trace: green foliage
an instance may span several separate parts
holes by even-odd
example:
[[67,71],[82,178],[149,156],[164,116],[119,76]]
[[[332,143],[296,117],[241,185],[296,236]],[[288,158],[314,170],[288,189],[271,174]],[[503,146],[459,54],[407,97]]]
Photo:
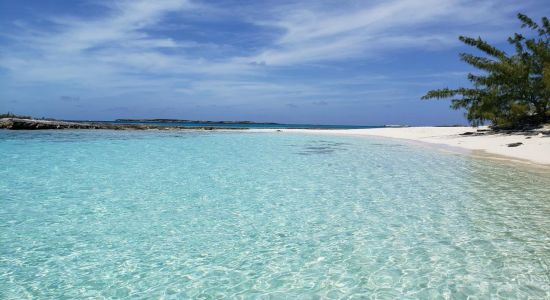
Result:
[[472,88],[464,88],[452,89],[446,88],[428,91],[421,99],[442,99],[451,98],[451,109],[466,109],[466,116],[470,123],[475,126],[483,124],[487,121],[491,122],[493,127],[504,128],[514,128],[538,125],[550,121],[550,23],[547,17],[542,17],[542,24],[538,24],[528,17],[522,14],[518,14],[518,18],[522,23],[522,28],[526,27],[532,30],[533,36],[528,38],[518,33],[508,39],[509,43],[515,47],[514,55],[509,55],[484,41],[480,38],[459,37],[460,41],[483,52],[486,56],[477,56],[466,53],[460,53],[460,59],[482,71],[482,75],[468,74],[468,79],[472,84]]
[[30,116],[23,116],[14,114],[10,112],[6,112],[8,113],[0,114],[0,118],[15,118],[28,119],[32,119],[32,117]]

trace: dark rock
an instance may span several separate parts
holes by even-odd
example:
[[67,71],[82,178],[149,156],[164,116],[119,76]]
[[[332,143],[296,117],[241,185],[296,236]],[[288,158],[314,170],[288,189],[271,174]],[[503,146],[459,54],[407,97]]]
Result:
[[207,126],[203,127],[188,127],[166,126],[149,125],[139,124],[120,124],[104,123],[82,122],[71,122],[48,120],[25,119],[15,118],[4,118],[0,120],[0,128],[3,128],[13,130],[32,130],[55,129],[99,129],[122,130],[175,130],[173,131],[182,130],[233,130],[231,129],[242,130],[247,128],[227,128]]
[[464,136],[468,135],[472,135],[475,133],[473,132],[466,132],[459,134]]
[[514,143],[507,144],[508,147],[517,147],[523,144],[524,143],[518,142]]

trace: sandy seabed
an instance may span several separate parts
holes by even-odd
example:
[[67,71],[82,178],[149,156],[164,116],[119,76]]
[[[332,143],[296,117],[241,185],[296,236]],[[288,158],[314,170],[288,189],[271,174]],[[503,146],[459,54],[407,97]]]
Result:
[[[399,128],[344,129],[278,129],[256,129],[253,131],[270,132],[276,131],[285,132],[294,132],[338,135],[373,136],[403,139],[431,144],[439,146],[453,148],[459,150],[464,150],[479,154],[492,155],[496,158],[528,162],[537,165],[550,167],[550,135],[546,135],[541,132],[550,130],[547,126],[539,131],[519,133],[499,133],[485,132],[486,127],[401,127]],[[519,146],[513,147],[508,146],[515,143],[521,143]],[[475,134],[467,135],[462,135],[467,132]]]

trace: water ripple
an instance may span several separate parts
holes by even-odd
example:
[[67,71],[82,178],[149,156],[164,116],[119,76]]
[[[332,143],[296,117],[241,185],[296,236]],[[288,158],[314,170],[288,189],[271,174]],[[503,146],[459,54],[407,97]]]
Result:
[[0,299],[125,298],[205,299],[226,298],[277,298],[464,299],[468,298],[541,299],[550,298],[550,176],[519,167],[367,138],[339,137],[318,137],[313,135],[233,133],[177,134],[96,131],[64,132],[0,132]]

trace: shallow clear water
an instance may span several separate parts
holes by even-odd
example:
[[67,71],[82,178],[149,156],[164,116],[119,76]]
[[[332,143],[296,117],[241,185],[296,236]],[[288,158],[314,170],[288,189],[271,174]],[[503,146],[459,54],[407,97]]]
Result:
[[526,298],[541,299],[550,297],[550,176],[517,166],[452,154],[384,139],[277,133],[214,133],[102,131],[47,131],[25,132],[0,131],[0,299],[40,298],[197,298],[354,298],[392,299],[399,298]]

